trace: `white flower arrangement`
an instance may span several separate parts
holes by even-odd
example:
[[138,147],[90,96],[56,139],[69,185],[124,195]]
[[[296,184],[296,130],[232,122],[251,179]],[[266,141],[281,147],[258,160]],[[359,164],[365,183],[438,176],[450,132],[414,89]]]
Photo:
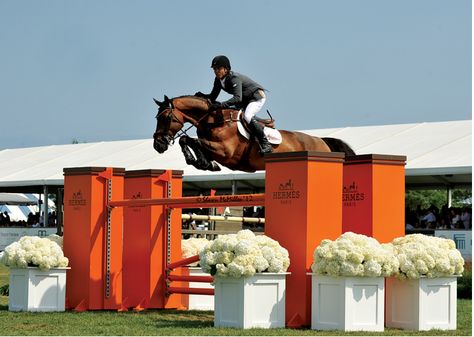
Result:
[[67,267],[69,261],[64,255],[60,245],[54,241],[48,238],[43,238],[35,236],[23,236],[18,241],[14,242],[6,247],[4,252],[1,256],[0,263],[10,267],[23,268],[30,266],[38,267],[43,270],[60,267]]
[[286,272],[289,266],[290,262],[288,251],[284,248],[276,241],[264,235],[255,236],[251,230],[242,230],[236,234],[220,235],[214,240],[209,242],[200,253],[200,264],[203,271],[212,275],[236,278],[253,276],[256,273],[268,272],[275,273]]
[[[188,258],[197,255],[199,255],[201,251],[209,242],[210,241],[205,238],[188,238],[190,239],[183,240],[181,241],[182,253],[182,257],[184,258]],[[197,266],[200,262],[197,262],[189,264],[191,266]]]
[[373,238],[364,235],[347,232],[334,241],[326,239],[321,242],[319,246],[315,249],[313,256],[313,263],[311,267],[312,271],[316,274],[333,276],[360,277],[369,277],[390,276],[398,270],[398,260],[395,258],[393,250],[390,244],[381,244]]
[[63,237],[56,234],[52,234],[46,237],[46,238],[52,241],[57,243],[61,248],[62,250],[63,248]]
[[404,237],[395,238],[392,242],[393,248],[399,263],[399,268],[396,274],[397,277],[403,279],[417,279],[421,277],[435,278],[456,275],[461,275],[464,269],[464,260],[461,254],[456,248],[455,242],[452,240],[438,237],[428,236],[421,234],[412,234]]

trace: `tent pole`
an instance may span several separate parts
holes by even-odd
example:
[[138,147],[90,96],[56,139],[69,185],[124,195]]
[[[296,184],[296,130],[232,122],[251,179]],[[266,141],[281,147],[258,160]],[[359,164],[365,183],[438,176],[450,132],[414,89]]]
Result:
[[48,187],[49,186],[45,185],[43,187],[44,202],[43,203],[44,215],[43,219],[44,223],[44,227],[47,227],[48,225],[48,200],[49,202],[48,193]]
[[452,205],[452,190],[450,185],[447,185],[447,203],[449,209]]

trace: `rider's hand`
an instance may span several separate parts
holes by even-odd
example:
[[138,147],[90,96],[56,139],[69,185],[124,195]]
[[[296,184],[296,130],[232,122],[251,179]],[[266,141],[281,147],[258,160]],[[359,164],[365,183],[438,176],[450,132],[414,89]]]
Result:
[[203,98],[207,98],[208,95],[205,94],[199,91],[195,93],[194,96]]

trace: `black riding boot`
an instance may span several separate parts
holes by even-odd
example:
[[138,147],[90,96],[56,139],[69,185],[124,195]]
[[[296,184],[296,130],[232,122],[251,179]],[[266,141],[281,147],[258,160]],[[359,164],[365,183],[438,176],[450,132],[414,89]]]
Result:
[[256,137],[259,143],[261,148],[260,153],[263,154],[267,153],[271,153],[273,149],[271,145],[267,139],[264,134],[263,126],[261,124],[257,122],[255,118],[252,118],[249,124],[249,126],[252,132]]

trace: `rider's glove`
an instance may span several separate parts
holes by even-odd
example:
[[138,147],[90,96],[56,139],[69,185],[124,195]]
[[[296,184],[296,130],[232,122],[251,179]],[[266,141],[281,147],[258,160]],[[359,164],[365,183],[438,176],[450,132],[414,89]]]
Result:
[[211,103],[209,107],[209,111],[214,111],[220,108],[222,108],[222,104],[221,103],[216,101],[216,102]]

